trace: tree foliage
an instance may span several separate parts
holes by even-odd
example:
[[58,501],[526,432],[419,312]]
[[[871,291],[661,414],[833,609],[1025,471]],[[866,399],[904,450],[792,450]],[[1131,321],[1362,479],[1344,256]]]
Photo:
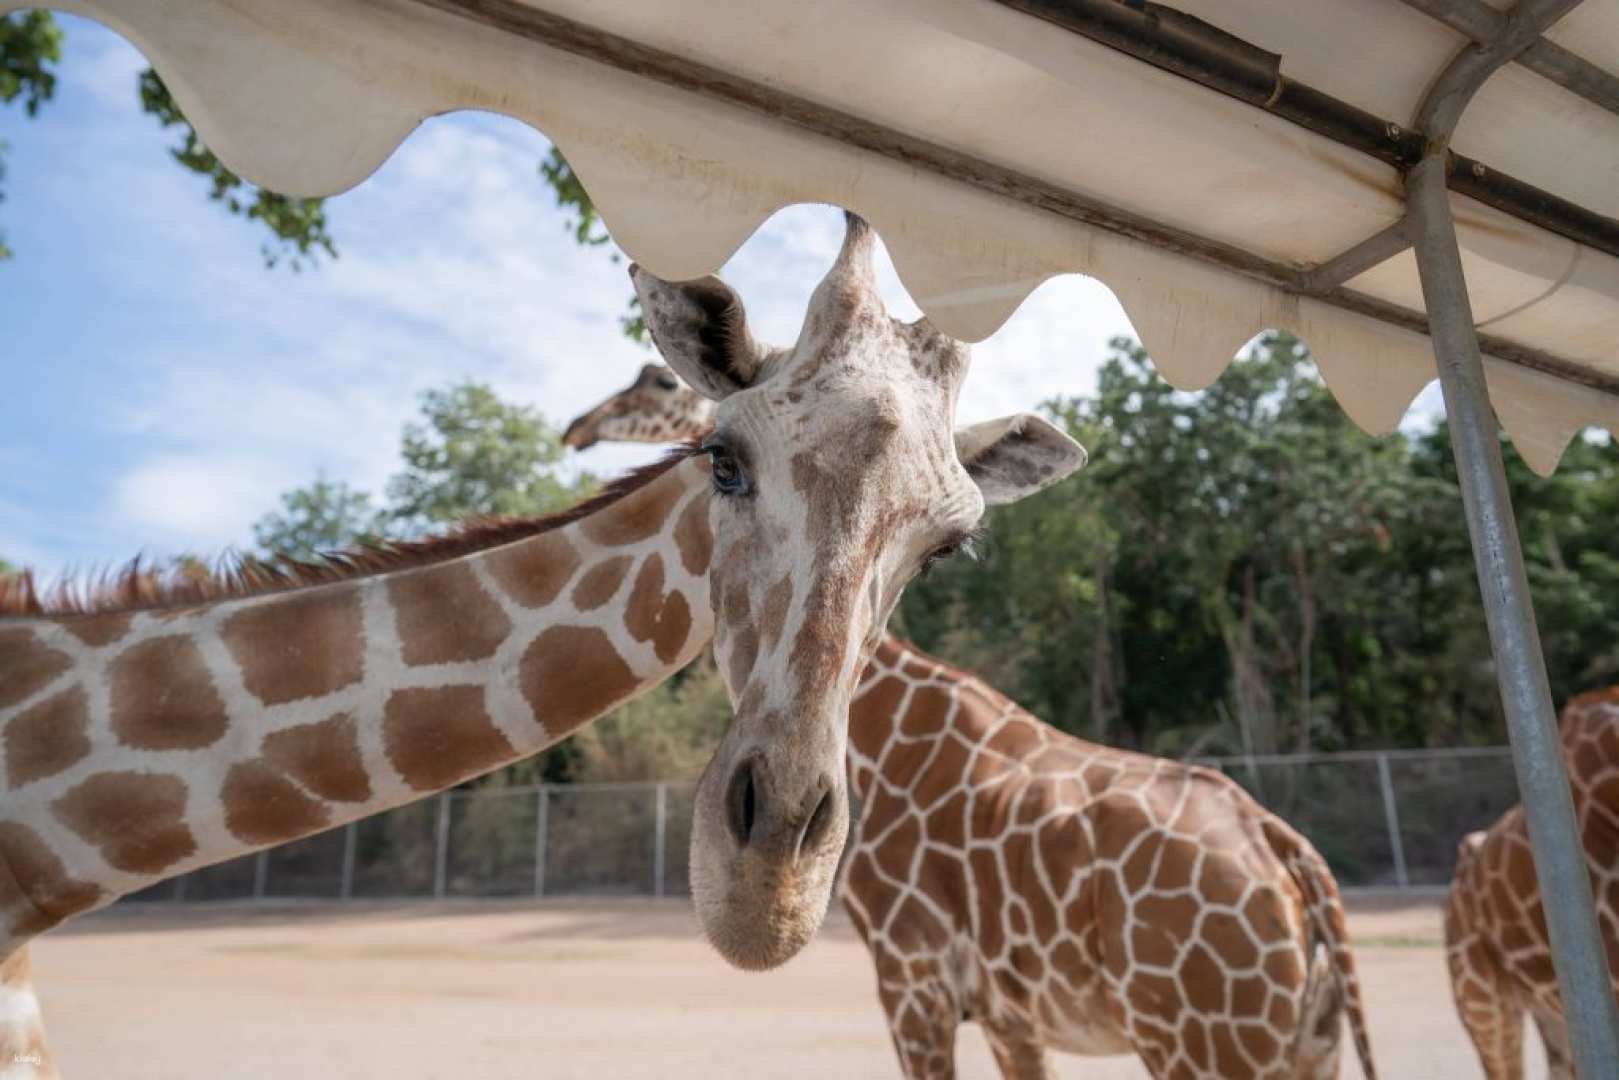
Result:
[[[41,106],[55,94],[56,76],[52,68],[61,61],[62,32],[50,13],[38,10],[10,14],[0,18],[0,105],[20,101],[28,117],[36,116]],[[4,180],[7,145],[0,139],[0,183]],[[10,258],[12,253],[5,241],[4,233],[0,230],[0,260]],[[5,198],[0,188],[0,202]]]
[[443,390],[428,391],[422,398],[423,422],[406,425],[400,446],[405,468],[388,483],[391,518],[406,528],[440,525],[479,515],[535,516],[564,508],[580,498],[581,486],[560,480],[554,470],[564,457],[558,431],[534,408],[501,401],[488,386],[467,381]]
[[305,559],[385,536],[389,523],[386,513],[374,507],[369,495],[341,481],[333,481],[321,475],[311,485],[286,492],[280,497],[281,509],[267,514],[254,524],[252,532],[258,547],[267,554],[277,553]]
[[[991,514],[987,555],[977,563],[951,562],[907,591],[901,609],[902,627],[922,645],[980,672],[1047,720],[1089,737],[1171,753],[1235,753],[1496,742],[1504,737],[1484,623],[1445,429],[1418,438],[1366,436],[1336,406],[1297,339],[1272,333],[1205,392],[1182,394],[1158,379],[1140,346],[1116,339],[1094,397],[1053,401],[1047,409],[1092,450],[1093,464],[1071,482]],[[1619,466],[1613,446],[1577,441],[1556,477],[1539,479],[1504,445],[1557,698],[1619,677],[1619,562],[1609,523],[1619,514]]]

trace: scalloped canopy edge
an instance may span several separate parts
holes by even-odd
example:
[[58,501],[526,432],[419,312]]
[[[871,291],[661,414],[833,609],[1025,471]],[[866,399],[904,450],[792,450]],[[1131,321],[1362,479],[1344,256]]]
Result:
[[[230,169],[268,189],[310,196],[336,194],[365,180],[428,117],[463,109],[488,110],[521,120],[554,141],[578,173],[615,239],[631,257],[666,279],[688,279],[715,271],[777,210],[796,203],[830,203],[857,211],[878,228],[905,288],[936,327],[964,341],[980,341],[1000,327],[1043,280],[1067,273],[1089,274],[1113,290],[1164,378],[1181,389],[1199,389],[1215,380],[1245,343],[1266,329],[1286,329],[1308,342],[1329,388],[1355,424],[1376,435],[1391,432],[1436,372],[1430,342],[1422,333],[1293,294],[1168,250],[933,173],[736,105],[669,85],[410,0],[61,0],[55,7],[100,21],[129,39],[155,66],[204,140]],[[1586,425],[1602,426],[1619,439],[1619,398],[1494,359],[1487,359],[1486,374],[1501,423],[1533,470],[1549,475],[1571,439]],[[1573,259],[1523,226],[1454,196],[1469,276],[1490,288],[1512,276],[1556,275],[1569,291],[1619,306],[1619,262],[1593,252]],[[1410,290],[1397,259],[1354,282],[1373,295]],[[1499,326],[1510,337],[1514,320],[1532,330],[1546,312],[1512,310]],[[21,6],[0,0],[0,13]]]

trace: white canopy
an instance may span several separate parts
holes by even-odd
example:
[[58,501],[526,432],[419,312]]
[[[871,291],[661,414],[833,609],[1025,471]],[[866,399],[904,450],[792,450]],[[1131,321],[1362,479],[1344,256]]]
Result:
[[[145,51],[207,143],[230,168],[268,188],[303,195],[335,194],[365,179],[424,117],[467,107],[513,115],[549,135],[578,172],[620,246],[661,276],[684,279],[713,271],[777,208],[802,201],[831,202],[860,212],[877,226],[913,299],[947,333],[972,341],[992,334],[1043,279],[1072,271],[1096,276],[1115,291],[1166,379],[1187,389],[1211,383],[1247,339],[1271,326],[1306,338],[1332,391],[1359,426],[1387,433],[1435,373],[1415,260],[1401,242],[1370,246],[1373,264],[1340,282],[1312,270],[1401,221],[1405,206],[1395,157],[1428,86],[1470,39],[1419,8],[1450,9],[1456,26],[1501,20],[1482,0],[1176,0],[1200,41],[1231,35],[1226,51],[1251,67],[1278,53],[1282,80],[1264,104],[1245,101],[1042,17],[1063,4],[988,0],[264,0],[59,0],[52,5],[106,22]],[[1577,429],[1595,423],[1619,436],[1619,243],[1619,117],[1588,89],[1582,97],[1524,62],[1495,72],[1466,112],[1451,144],[1464,174],[1451,196],[1493,398],[1502,422],[1531,466],[1548,473]],[[1619,70],[1619,2],[1598,0],[1561,19],[1547,35],[1590,83]],[[1371,151],[1270,108],[1297,84],[1382,122],[1388,145]]]

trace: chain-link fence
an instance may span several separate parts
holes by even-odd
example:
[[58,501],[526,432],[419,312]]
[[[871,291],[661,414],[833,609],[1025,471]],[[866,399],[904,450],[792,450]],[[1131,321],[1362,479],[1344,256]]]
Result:
[[[689,892],[687,860],[694,786],[687,782],[559,785],[450,792],[286,845],[184,875],[135,895],[139,899],[491,897],[611,894],[664,896]],[[1342,885],[1405,888],[1445,886],[1450,880],[1457,843],[1468,831],[1486,827],[1518,799],[1508,748],[1491,748],[1192,759],[1225,772],[1302,832],[1322,851]]]
[[1310,839],[1327,860],[1340,884],[1347,887],[1425,888],[1449,886],[1459,840],[1469,832],[1487,827],[1519,800],[1509,747],[1386,751],[1191,759],[1221,770]]

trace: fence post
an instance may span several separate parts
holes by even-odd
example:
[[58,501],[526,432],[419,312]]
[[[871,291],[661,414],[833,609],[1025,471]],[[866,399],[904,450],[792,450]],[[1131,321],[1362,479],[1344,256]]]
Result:
[[667,784],[659,782],[656,786],[655,816],[654,873],[654,897],[663,897],[665,892],[666,827],[667,815]]
[[173,901],[185,901],[187,889],[187,884],[190,874],[189,873],[176,877],[172,897]]
[[357,822],[350,822],[345,828],[340,883],[340,898],[346,900],[352,898],[353,892],[357,837]]
[[1376,755],[1385,816],[1395,868],[1396,882],[1400,889],[1409,888],[1410,883],[1404,852],[1388,757],[1386,753],[1381,752]]
[[259,850],[255,857],[253,891],[253,898],[258,901],[265,897],[267,890],[269,848]]
[[450,792],[446,791],[439,795],[436,834],[434,880],[434,898],[442,898],[446,895],[447,877],[447,862],[450,818]]
[[546,785],[540,784],[537,791],[534,884],[534,896],[539,897],[544,896],[548,821],[548,793]]

